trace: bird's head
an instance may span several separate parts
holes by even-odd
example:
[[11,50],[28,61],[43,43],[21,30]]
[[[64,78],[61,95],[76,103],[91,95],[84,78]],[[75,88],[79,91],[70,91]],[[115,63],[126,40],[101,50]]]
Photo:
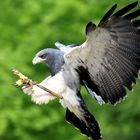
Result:
[[55,54],[55,49],[47,48],[48,49],[44,49],[38,52],[35,56],[32,61],[33,65],[35,65],[39,63],[43,63],[48,64],[52,61]]

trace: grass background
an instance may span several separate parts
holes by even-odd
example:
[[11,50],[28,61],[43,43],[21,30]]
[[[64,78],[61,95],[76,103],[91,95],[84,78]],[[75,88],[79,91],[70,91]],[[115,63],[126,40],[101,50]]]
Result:
[[[97,24],[106,11],[115,3],[118,3],[119,7],[118,9],[129,3],[134,2],[131,0],[78,0],[69,0],[71,1],[62,0],[1,0],[0,5],[0,140],[54,140],[58,139],[67,140],[86,140],[87,138],[82,136],[79,131],[74,129],[72,125],[67,124],[65,121],[65,110],[60,105],[57,100],[49,103],[48,105],[39,106],[31,102],[29,97],[22,93],[21,89],[16,89],[13,85],[17,79],[12,75],[11,69],[15,67],[22,71],[22,72],[38,82],[44,79],[49,73],[48,69],[43,65],[33,66],[31,62],[36,53],[43,48],[54,47],[54,42],[59,41],[65,44],[80,43],[84,42],[85,38],[85,27],[88,22],[92,21]],[[101,106],[87,95],[85,89],[81,89],[90,111],[94,114],[100,125],[104,139],[107,140],[140,140],[140,100],[139,96],[140,88],[140,79],[137,83],[134,87],[134,91],[129,93],[129,95],[127,99],[116,106],[115,107],[109,104]]]

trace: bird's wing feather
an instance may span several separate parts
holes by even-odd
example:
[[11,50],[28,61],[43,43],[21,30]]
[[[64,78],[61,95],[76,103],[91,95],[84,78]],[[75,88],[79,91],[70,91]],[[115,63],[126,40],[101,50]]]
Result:
[[69,51],[70,47],[66,46],[63,44],[59,42],[55,42],[55,46],[60,50],[65,53]]
[[[59,42],[55,42],[55,45],[57,48],[65,53],[69,52],[71,49],[71,48],[76,47],[81,45],[78,44],[73,44],[65,46],[65,45]],[[81,82],[86,88],[88,92],[91,96],[97,100],[100,105],[104,104],[104,102],[100,96],[96,95],[96,93],[89,88],[88,87],[86,84],[86,83],[83,79]]]
[[79,44],[75,44],[65,45],[59,42],[55,42],[55,46],[60,50],[65,53],[70,52],[68,51],[72,49],[71,48],[78,46],[81,46]]
[[96,94],[101,96],[105,103],[109,101],[114,104],[125,96],[126,94],[125,86],[130,90],[132,89],[132,83],[135,83],[137,78],[140,67],[140,31],[138,30],[140,26],[139,20],[133,20],[140,15],[139,10],[128,14],[127,13],[137,5],[137,2],[134,2],[114,14],[112,12],[116,9],[116,5],[113,6],[102,19],[97,28],[95,25],[90,22],[86,27],[87,39],[82,45],[71,49],[68,53],[66,53],[64,57],[66,66],[75,69],[79,73],[81,80],[85,80],[87,87],[96,92]]

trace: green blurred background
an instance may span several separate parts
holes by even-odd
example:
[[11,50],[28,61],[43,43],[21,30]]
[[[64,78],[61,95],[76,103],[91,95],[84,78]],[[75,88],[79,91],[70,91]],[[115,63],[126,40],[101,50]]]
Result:
[[[34,80],[39,82],[45,78],[49,73],[48,69],[43,65],[32,66],[31,62],[36,52],[44,48],[50,47],[54,47],[54,42],[59,41],[65,44],[78,43],[82,43],[85,39],[85,25],[91,20],[97,24],[107,9],[109,9],[114,3],[118,3],[119,9],[125,5],[132,2],[132,0],[68,0],[1,0],[0,3],[0,92],[0,140],[74,140],[87,140],[87,138],[81,135],[79,131],[75,129],[70,125],[65,122],[65,109],[62,108],[58,102],[58,100],[51,102],[47,105],[40,106],[31,102],[30,97],[26,96],[21,90],[14,87],[13,85],[17,79],[12,74],[11,70],[14,66]],[[107,140],[140,140],[140,101],[139,97],[140,87],[140,80],[138,80],[138,84],[134,87],[134,91],[129,93],[129,95],[127,99],[116,106],[115,107],[109,104],[101,106],[93,100],[85,93],[85,89],[81,89],[90,111],[94,114],[100,125],[104,139]]]

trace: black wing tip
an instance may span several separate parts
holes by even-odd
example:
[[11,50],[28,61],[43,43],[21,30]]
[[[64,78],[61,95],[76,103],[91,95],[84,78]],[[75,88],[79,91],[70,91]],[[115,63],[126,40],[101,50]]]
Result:
[[115,5],[114,3],[113,8],[116,9],[118,5],[116,3]]
[[94,30],[95,30],[96,26],[95,24],[90,21],[86,26],[86,32],[85,30],[86,34],[86,35],[90,32]]
[[117,7],[117,4],[114,4],[106,13],[102,18],[100,21],[101,22],[97,25],[100,26],[101,26],[101,24],[105,22],[113,13]]
[[110,9],[110,10],[113,9],[113,12],[117,7],[118,6],[116,2]]
[[134,25],[137,29],[140,25],[140,20],[135,20],[133,22],[132,20],[133,27]]
[[115,10],[117,7],[117,3],[116,3],[110,8],[113,9]]
[[[127,12],[128,11],[134,8],[138,5],[138,1],[136,1],[134,2],[130,4],[129,4],[114,14],[113,13],[113,11],[114,12],[117,7],[117,4],[114,4],[107,12],[100,21],[98,25],[99,26],[101,26],[103,22],[104,23],[107,19],[108,21],[108,18],[112,16],[112,13],[114,15],[113,16],[121,16]],[[95,29],[96,25],[91,22],[89,22],[86,27],[86,36],[90,31]]]
[[138,1],[136,1],[132,3],[133,5],[137,6],[138,5]]
[[138,1],[134,1],[136,2],[133,2],[127,5],[128,6],[136,7],[138,5]]
[[136,7],[138,5],[138,1],[136,1],[134,2],[129,4],[124,7],[118,11],[112,16],[114,16],[118,17],[123,15],[127,13],[129,11]]
[[98,25],[99,26],[101,26],[103,22],[104,23],[107,19],[108,21],[108,18],[112,16],[112,13],[114,15],[113,16],[121,16],[125,14],[127,12],[134,8],[138,5],[138,1],[136,1],[134,2],[130,4],[129,4],[118,11],[114,14],[113,13],[113,12],[114,12],[117,7],[117,4],[114,4],[103,17]]
[[129,20],[134,19],[140,15],[140,9],[137,10],[124,16],[124,18],[128,19]]

